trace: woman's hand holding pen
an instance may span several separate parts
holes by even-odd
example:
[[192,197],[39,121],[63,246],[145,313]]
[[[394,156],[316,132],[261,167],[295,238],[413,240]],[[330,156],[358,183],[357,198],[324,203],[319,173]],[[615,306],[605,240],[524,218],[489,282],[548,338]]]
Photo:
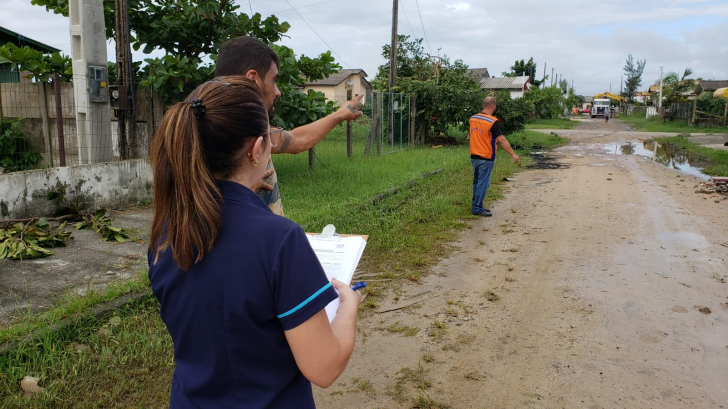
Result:
[[339,299],[340,303],[339,310],[343,309],[345,305],[352,303],[358,307],[359,303],[361,302],[362,294],[358,291],[353,290],[345,283],[333,278],[331,282],[333,286],[339,295]]

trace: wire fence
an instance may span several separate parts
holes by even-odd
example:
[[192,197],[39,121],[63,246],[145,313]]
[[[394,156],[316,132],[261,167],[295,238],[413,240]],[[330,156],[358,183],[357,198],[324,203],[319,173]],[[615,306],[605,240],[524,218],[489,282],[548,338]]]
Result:
[[413,124],[416,111],[411,93],[393,93],[373,92],[371,102],[371,112],[372,122],[369,140],[365,152],[372,148],[369,143],[376,143],[376,151],[378,155],[388,154],[406,149],[414,144],[414,128]]
[[[126,110],[118,110],[118,93],[109,92],[109,87],[106,81],[89,81],[88,90],[74,90],[74,83],[86,84],[87,78],[74,76],[73,82],[31,82],[19,76],[15,78],[12,72],[0,72],[0,78],[13,82],[0,82],[0,173],[65,166],[106,162],[126,159],[143,158],[148,156],[151,137],[162,116],[163,107],[158,95],[150,90],[141,90],[137,85],[133,101]],[[131,118],[118,120],[122,113],[134,114]]]

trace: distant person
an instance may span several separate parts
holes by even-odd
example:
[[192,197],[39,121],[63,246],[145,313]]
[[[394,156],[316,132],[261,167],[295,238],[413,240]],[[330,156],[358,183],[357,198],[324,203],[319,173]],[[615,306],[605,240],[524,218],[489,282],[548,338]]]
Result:
[[[216,59],[215,76],[224,76],[241,75],[254,81],[261,88],[269,113],[269,118],[273,117],[274,106],[281,94],[276,84],[280,62],[278,55],[268,46],[259,40],[248,36],[240,36],[225,42],[220,49]],[[296,154],[312,148],[340,123],[346,121],[356,119],[363,114],[357,107],[363,95],[362,93],[346,103],[335,112],[310,124],[298,127],[290,131],[282,130],[283,139],[280,145],[272,149],[271,153],[275,154],[286,153]],[[253,189],[276,214],[283,215],[282,205],[277,180],[272,161],[266,163],[267,170],[263,179],[254,185]]]
[[610,114],[610,106],[606,106],[604,109],[604,114],[605,124],[608,123],[609,118]]
[[[337,280],[329,281],[302,228],[290,220],[276,214],[249,188],[264,176],[272,149],[285,142],[283,135],[269,131],[268,106],[256,82],[240,76],[218,78],[200,85],[185,100],[169,108],[154,136],[151,157],[154,180],[154,215],[148,257],[151,287],[160,304],[160,314],[173,340],[175,364],[171,389],[170,408],[315,408],[311,383],[324,387],[331,385],[346,367],[355,345],[357,313],[361,295]],[[341,303],[337,314],[330,324],[325,306],[338,297]]]
[[520,158],[513,150],[501,130],[499,121],[493,114],[496,109],[496,100],[492,97],[488,97],[483,100],[483,108],[481,112],[471,117],[469,121],[470,125],[470,130],[469,134],[471,163],[473,168],[473,189],[471,210],[473,215],[488,217],[492,216],[491,211],[483,207],[483,202],[491,182],[491,178],[497,151],[498,144],[513,158],[514,163],[520,163]]

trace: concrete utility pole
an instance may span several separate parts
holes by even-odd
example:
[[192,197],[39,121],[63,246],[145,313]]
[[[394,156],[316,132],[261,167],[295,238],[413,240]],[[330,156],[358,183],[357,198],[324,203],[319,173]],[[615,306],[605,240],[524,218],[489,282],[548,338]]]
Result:
[[662,105],[662,100],[663,80],[663,68],[661,65],[660,70],[660,77],[659,92],[658,107],[661,107]]
[[70,25],[74,95],[76,107],[76,114],[78,157],[78,164],[86,164],[113,161],[113,147],[111,135],[107,59],[103,0],[69,0],[69,21]]
[[543,78],[545,78],[546,74],[547,63],[544,63],[544,71]]
[[390,77],[389,81],[390,93],[392,88],[396,85],[397,61],[397,36],[398,14],[398,0],[393,0],[392,23],[391,43],[390,62]]
[[554,84],[554,68],[552,68],[551,82],[551,86],[555,85]]

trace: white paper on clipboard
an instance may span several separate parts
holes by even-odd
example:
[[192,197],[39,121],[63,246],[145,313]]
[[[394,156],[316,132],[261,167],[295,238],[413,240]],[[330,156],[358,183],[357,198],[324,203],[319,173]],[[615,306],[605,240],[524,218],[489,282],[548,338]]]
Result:
[[[362,255],[367,242],[367,236],[353,235],[340,236],[336,235],[319,235],[307,234],[310,243],[329,280],[334,278],[349,285]],[[338,298],[327,305],[326,312],[330,323],[336,315],[339,304]]]

